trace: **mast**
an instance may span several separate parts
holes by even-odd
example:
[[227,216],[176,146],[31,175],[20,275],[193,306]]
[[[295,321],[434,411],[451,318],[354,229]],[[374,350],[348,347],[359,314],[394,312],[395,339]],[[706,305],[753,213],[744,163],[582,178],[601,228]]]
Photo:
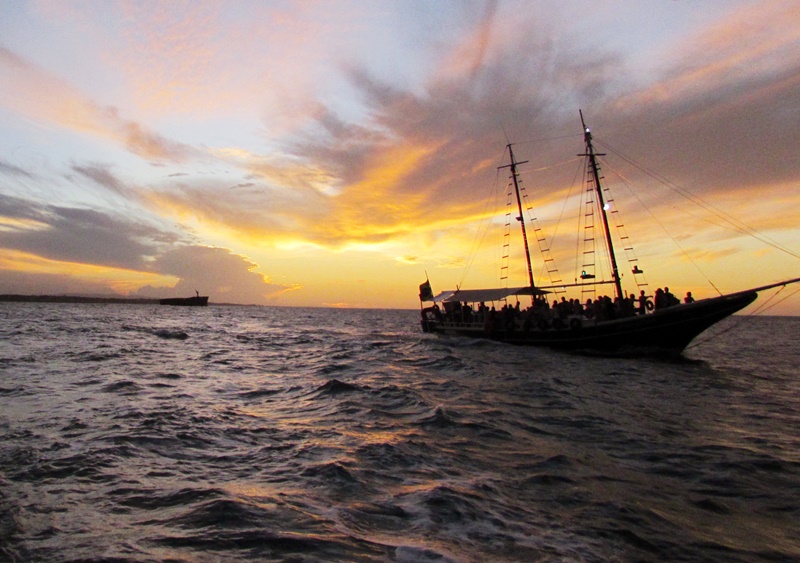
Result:
[[617,296],[620,300],[624,298],[621,286],[621,282],[611,235],[602,191],[600,183],[599,167],[595,156],[605,156],[601,153],[595,153],[592,143],[592,136],[590,130],[585,124],[581,109],[579,110],[586,146],[586,153],[578,156],[587,156],[589,160],[599,204],[606,241],[609,251],[609,255],[613,273],[612,273]]
[[510,142],[507,146],[512,164],[499,167],[500,168],[511,168],[511,174],[514,185],[519,214],[516,219],[520,222],[522,232],[525,254],[527,262],[527,269],[530,288],[534,290],[535,286],[532,271],[532,265],[527,236],[522,207],[520,192],[518,182],[516,166],[529,161],[516,162],[513,154],[512,145]]

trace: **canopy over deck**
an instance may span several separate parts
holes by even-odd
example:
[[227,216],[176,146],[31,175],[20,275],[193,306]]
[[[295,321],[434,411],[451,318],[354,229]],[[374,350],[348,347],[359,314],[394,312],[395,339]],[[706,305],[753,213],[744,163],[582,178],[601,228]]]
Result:
[[502,300],[510,296],[530,295],[544,295],[551,292],[525,286],[527,287],[509,288],[495,288],[483,289],[455,290],[443,291],[431,300],[435,302],[467,302],[471,303]]

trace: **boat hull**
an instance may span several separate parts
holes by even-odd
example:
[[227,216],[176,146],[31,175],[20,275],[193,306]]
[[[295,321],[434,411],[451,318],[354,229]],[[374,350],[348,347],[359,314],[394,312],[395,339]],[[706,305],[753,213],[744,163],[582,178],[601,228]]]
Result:
[[757,291],[748,291],[666,308],[655,313],[599,322],[583,319],[562,329],[542,329],[534,327],[526,331],[517,327],[509,331],[500,325],[489,329],[485,323],[462,323],[433,319],[423,316],[423,331],[437,334],[489,339],[513,344],[539,346],[569,350],[584,350],[593,352],[618,354],[667,351],[679,353],[698,335],[714,324],[744,308],[757,298]]
[[207,306],[209,297],[207,296],[194,296],[196,297],[180,298],[170,298],[162,299],[158,302],[162,305],[181,306]]

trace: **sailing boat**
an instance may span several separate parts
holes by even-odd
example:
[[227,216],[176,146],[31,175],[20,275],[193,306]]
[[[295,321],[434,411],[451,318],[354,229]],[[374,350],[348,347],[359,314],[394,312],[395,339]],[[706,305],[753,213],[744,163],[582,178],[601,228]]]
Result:
[[[489,339],[516,344],[605,353],[680,352],[698,335],[716,323],[741,310],[756,300],[760,291],[800,282],[798,278],[716,297],[683,303],[659,289],[656,293],[656,302],[649,301],[642,290],[638,298],[626,297],[624,293],[608,220],[598,161],[590,130],[580,113],[586,152],[580,156],[587,157],[589,180],[598,203],[601,230],[607,247],[611,281],[597,281],[592,273],[582,272],[580,283],[543,287],[535,285],[516,167],[524,162],[516,162],[511,143],[507,147],[511,163],[500,168],[510,168],[527,264],[528,285],[514,288],[464,289],[445,291],[434,297],[429,280],[420,285],[421,319],[422,331],[430,333]],[[602,284],[614,285],[615,300],[605,297],[594,301],[588,300],[585,306],[578,300],[556,302],[550,307],[547,294],[563,291],[568,287],[584,288]],[[520,310],[519,296],[529,296],[533,303],[527,310]],[[501,311],[485,304],[506,301]],[[632,270],[634,275],[643,273],[636,264]],[[509,297],[516,299],[516,307],[508,303]],[[433,302],[432,306],[424,307],[424,302]]]

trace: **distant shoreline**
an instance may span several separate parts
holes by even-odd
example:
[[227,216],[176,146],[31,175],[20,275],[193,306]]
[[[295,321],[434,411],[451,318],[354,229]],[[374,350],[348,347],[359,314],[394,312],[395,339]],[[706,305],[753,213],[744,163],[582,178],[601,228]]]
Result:
[[146,305],[159,304],[159,299],[133,298],[91,297],[60,295],[31,295],[9,294],[2,294],[0,297],[0,302],[20,302],[43,303],[97,303],[120,304],[139,304]]

